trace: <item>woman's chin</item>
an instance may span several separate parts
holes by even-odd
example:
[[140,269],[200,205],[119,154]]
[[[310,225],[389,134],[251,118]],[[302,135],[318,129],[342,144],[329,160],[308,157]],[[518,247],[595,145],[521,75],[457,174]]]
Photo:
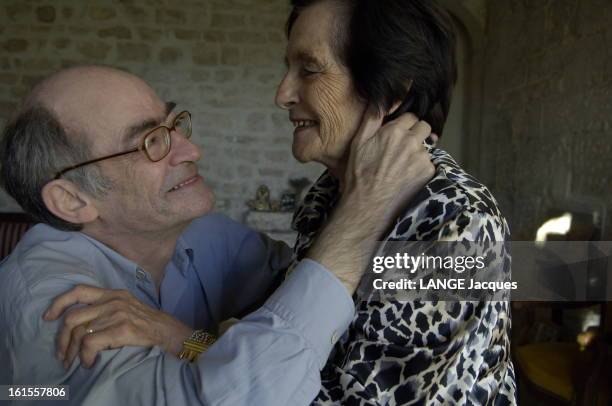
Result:
[[314,138],[306,136],[306,137],[301,134],[295,134],[293,139],[292,148],[292,152],[295,159],[302,163],[312,162],[311,161],[316,158],[313,149],[317,149],[313,144]]
[[299,146],[298,146],[294,143],[292,147],[292,153],[295,159],[301,163],[307,163],[312,161],[313,159],[311,155],[307,153],[307,148],[303,148]]

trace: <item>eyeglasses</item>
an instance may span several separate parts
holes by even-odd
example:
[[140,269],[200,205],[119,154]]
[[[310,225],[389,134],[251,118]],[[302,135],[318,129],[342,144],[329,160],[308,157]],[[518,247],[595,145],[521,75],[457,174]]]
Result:
[[149,160],[153,162],[158,162],[168,155],[171,149],[171,132],[176,131],[189,140],[191,136],[192,130],[191,114],[187,111],[181,111],[175,118],[171,127],[161,125],[149,131],[144,137],[140,145],[133,149],[123,152],[117,153],[80,163],[63,169],[56,174],[54,179],[58,179],[67,172],[90,164],[140,151],[143,151]]

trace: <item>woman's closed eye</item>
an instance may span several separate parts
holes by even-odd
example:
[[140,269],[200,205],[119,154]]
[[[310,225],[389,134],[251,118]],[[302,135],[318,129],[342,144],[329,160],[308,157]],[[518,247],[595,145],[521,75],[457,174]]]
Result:
[[307,68],[302,68],[302,75],[305,76],[311,76],[320,73],[320,72]]
[[303,66],[301,69],[302,74],[305,76],[309,76],[321,73],[321,71],[319,68],[315,67],[307,66]]

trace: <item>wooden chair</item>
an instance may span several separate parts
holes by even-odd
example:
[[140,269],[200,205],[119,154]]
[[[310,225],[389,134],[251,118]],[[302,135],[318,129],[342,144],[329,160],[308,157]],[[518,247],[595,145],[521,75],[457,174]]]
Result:
[[0,213],[0,261],[10,254],[21,238],[29,228],[36,224],[36,221],[28,215],[24,213]]
[[552,313],[561,309],[567,309],[593,305],[593,303],[529,303],[515,303],[513,307],[519,313],[524,313],[514,321],[521,320],[523,329],[515,335],[516,341],[513,345],[513,356],[518,373],[521,396],[520,403],[527,405],[594,405],[598,406],[609,405],[611,400],[612,376],[609,366],[612,361],[612,301],[596,304],[601,312],[601,322],[599,327],[577,335],[575,342],[560,342],[526,343],[521,341],[525,339],[525,329],[532,325],[534,310],[548,307]]

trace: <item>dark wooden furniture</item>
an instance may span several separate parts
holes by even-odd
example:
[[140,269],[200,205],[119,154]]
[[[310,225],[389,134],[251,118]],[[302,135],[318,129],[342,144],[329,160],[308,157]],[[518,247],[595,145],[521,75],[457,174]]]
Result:
[[25,232],[36,223],[31,217],[23,213],[0,213],[0,261],[10,254]]

